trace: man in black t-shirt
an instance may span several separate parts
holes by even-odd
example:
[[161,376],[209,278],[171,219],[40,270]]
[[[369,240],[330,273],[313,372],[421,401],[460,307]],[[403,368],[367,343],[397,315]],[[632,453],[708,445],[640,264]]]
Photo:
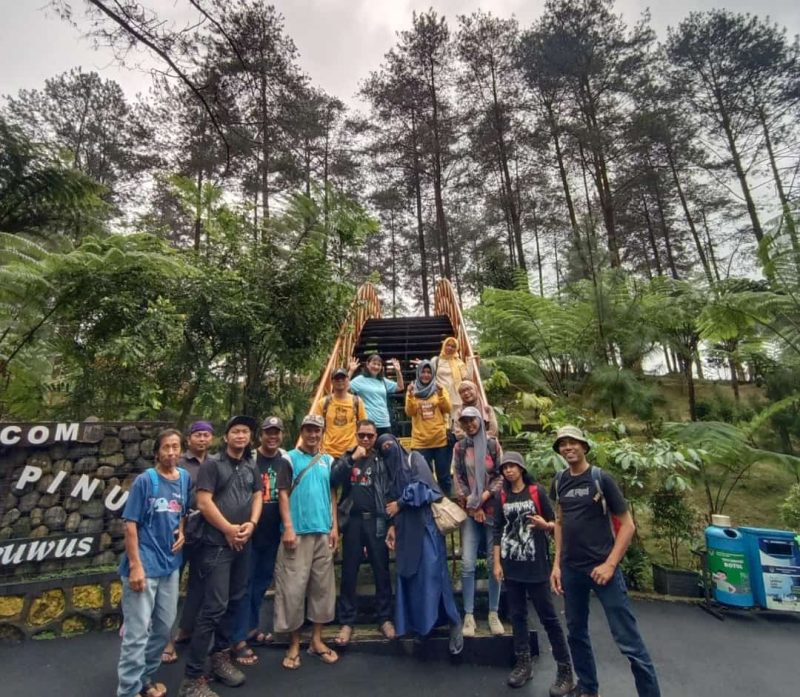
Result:
[[237,686],[244,682],[245,676],[231,661],[230,651],[236,618],[246,593],[249,575],[250,540],[260,518],[262,506],[261,484],[250,449],[256,420],[246,416],[235,416],[227,422],[225,430],[225,448],[215,457],[206,459],[199,471],[197,485],[197,505],[206,522],[202,536],[200,558],[201,575],[204,585],[203,601],[196,619],[185,670],[178,697],[218,697],[206,684],[205,665],[208,649],[212,645],[211,664],[213,676],[228,686]]
[[254,654],[247,644],[260,645],[271,643],[273,635],[264,633],[259,628],[261,606],[266,592],[273,580],[276,559],[281,539],[281,523],[278,500],[277,479],[283,470],[290,467],[285,451],[281,449],[284,427],[282,420],[276,416],[270,416],[264,420],[259,433],[259,447],[256,452],[256,463],[262,487],[262,507],[261,516],[252,538],[249,588],[246,599],[242,606],[234,637],[234,652],[237,656],[237,661],[244,665],[252,664]]
[[338,615],[341,628],[336,640],[337,645],[344,647],[349,643],[357,615],[356,596],[357,576],[365,547],[373,571],[376,590],[376,614],[381,631],[387,639],[395,639],[395,629],[392,620],[392,594],[388,550],[385,543],[386,523],[384,511],[387,482],[383,461],[375,448],[377,429],[374,422],[364,418],[356,423],[357,447],[346,452],[334,464],[331,477],[332,486],[342,486],[340,507],[350,507],[349,521],[342,534],[342,560],[341,583],[338,605]]
[[521,453],[510,451],[502,453],[501,469],[504,479],[502,492],[497,497],[494,508],[494,555],[493,572],[498,582],[505,580],[506,594],[513,632],[516,663],[507,681],[510,686],[520,688],[532,677],[532,667],[528,623],[527,598],[531,600],[541,623],[547,634],[557,666],[557,676],[550,688],[550,697],[563,697],[571,692],[574,686],[570,656],[563,630],[554,606],[548,581],[551,573],[548,536],[554,528],[554,513],[544,489],[530,479]]
[[[630,662],[639,697],[661,697],[654,666],[640,635],[629,601],[623,576],[618,567],[635,532],[633,520],[618,486],[611,476],[589,464],[585,457],[591,446],[579,428],[566,426],[558,430],[553,448],[567,461],[568,469],[561,472],[554,479],[550,495],[557,503],[555,534],[556,551],[551,577],[551,584],[555,592],[564,595],[569,645],[578,682],[576,697],[597,697],[598,683],[595,662],[588,630],[589,600],[592,589],[602,604],[611,632],[618,647]],[[618,521],[619,527],[615,534],[612,516]]]

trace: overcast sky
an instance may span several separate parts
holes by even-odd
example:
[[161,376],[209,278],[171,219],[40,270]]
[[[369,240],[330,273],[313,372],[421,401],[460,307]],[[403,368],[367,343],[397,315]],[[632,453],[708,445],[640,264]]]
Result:
[[[457,15],[470,13],[479,7],[504,17],[514,14],[526,28],[541,14],[545,0],[423,0],[281,0],[273,2],[285,16],[287,33],[293,38],[300,52],[300,63],[316,85],[352,104],[360,82],[381,63],[383,55],[394,45],[396,32],[408,28],[413,10],[423,11],[431,6],[446,16],[453,27]],[[117,80],[131,96],[147,90],[150,80],[146,72],[119,68],[109,50],[95,51],[79,30],[58,18],[47,6],[47,0],[0,0],[0,94],[13,94],[22,88],[40,88],[46,78],[78,66]],[[793,35],[800,32],[800,0],[661,0],[651,5],[652,24],[661,39],[666,36],[666,27],[676,25],[690,10],[704,10],[717,7],[769,16]],[[190,16],[187,0],[146,0],[147,5],[170,16]],[[617,0],[616,7],[629,21],[634,21],[650,3],[638,0]],[[143,57],[143,66],[156,64],[147,57]],[[82,0],[72,0],[73,7],[80,8]]]

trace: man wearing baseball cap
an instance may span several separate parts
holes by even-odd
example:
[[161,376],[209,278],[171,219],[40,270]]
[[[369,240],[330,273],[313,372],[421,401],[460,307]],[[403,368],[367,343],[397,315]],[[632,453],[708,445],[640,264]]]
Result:
[[245,680],[244,673],[233,664],[230,651],[237,617],[248,588],[251,537],[260,518],[262,506],[261,483],[250,448],[256,425],[255,418],[239,415],[230,418],[225,427],[224,438],[225,446],[216,457],[207,459],[200,468],[197,485],[197,505],[206,522],[203,532],[200,555],[204,585],[203,602],[197,616],[186,663],[185,676],[180,686],[179,697],[217,697],[207,684],[205,662],[211,645],[211,667],[214,678],[231,687],[241,685]]
[[190,500],[187,509],[189,513],[186,522],[186,541],[183,548],[183,560],[180,572],[182,577],[185,566],[189,564],[189,574],[186,597],[183,604],[177,637],[174,642],[170,641],[162,653],[162,662],[168,664],[176,662],[178,657],[174,647],[174,643],[186,643],[191,636],[199,606],[202,601],[203,587],[199,572],[199,534],[203,519],[197,509],[196,492],[197,481],[200,467],[205,462],[214,434],[214,427],[210,422],[201,420],[191,423],[186,435],[187,448],[180,458],[178,466],[183,468],[189,473],[191,480]]
[[275,607],[274,632],[290,634],[290,643],[282,662],[284,669],[295,670],[300,667],[300,630],[306,616],[313,624],[312,634],[307,653],[328,664],[336,663],[338,655],[322,641],[322,626],[333,620],[335,615],[335,583],[333,557],[338,539],[335,494],[331,487],[330,477],[333,459],[320,451],[324,422],[320,415],[308,414],[302,419],[299,447],[287,453],[290,465],[279,473],[277,486],[283,531],[275,569]]
[[[621,652],[628,658],[635,680],[637,694],[641,697],[660,697],[660,691],[654,666],[641,637],[626,591],[625,583],[619,565],[635,532],[633,520],[618,486],[609,474],[591,465],[586,458],[591,446],[581,430],[571,425],[558,430],[553,447],[566,461],[568,468],[556,474],[549,495],[557,504],[555,529],[555,556],[550,583],[556,593],[564,595],[569,644],[578,683],[575,693],[576,697],[598,697],[598,682],[595,662],[588,629],[589,602],[591,591],[595,592],[603,607],[610,630]],[[616,533],[613,518],[620,524]]]
[[312,414],[323,416],[324,428],[321,450],[336,459],[340,457],[347,451],[357,446],[356,427],[358,421],[367,418],[363,400],[356,395],[349,393],[349,375],[347,369],[339,368],[333,372],[331,379],[332,392],[317,400],[312,410]]
[[257,661],[257,657],[247,643],[255,646],[269,644],[273,638],[259,629],[261,607],[265,593],[273,582],[275,563],[281,536],[281,523],[278,500],[277,480],[281,472],[290,466],[287,452],[281,448],[284,430],[284,424],[280,417],[273,415],[264,419],[259,432],[259,446],[256,452],[256,462],[262,486],[262,512],[252,539],[250,577],[246,599],[242,604],[234,639],[235,643],[234,650],[235,660],[242,665],[251,665]]

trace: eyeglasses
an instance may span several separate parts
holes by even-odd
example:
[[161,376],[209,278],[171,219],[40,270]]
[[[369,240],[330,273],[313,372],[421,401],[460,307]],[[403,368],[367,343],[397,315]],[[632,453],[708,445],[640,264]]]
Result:
[[358,439],[371,439],[377,436],[375,433],[365,432],[361,432],[356,434]]

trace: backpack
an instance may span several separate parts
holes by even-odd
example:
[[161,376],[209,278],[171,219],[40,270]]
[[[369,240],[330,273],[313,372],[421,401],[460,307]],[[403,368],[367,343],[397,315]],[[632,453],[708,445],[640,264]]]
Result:
[[[149,467],[147,471],[152,499],[146,515],[148,525],[153,514],[159,487],[159,478],[155,467]],[[190,478],[189,474],[184,468],[178,467],[184,516],[188,511],[188,507],[190,484]]]
[[[322,417],[327,425],[327,413],[333,398],[333,394],[328,394],[324,397],[322,409]],[[359,396],[351,394],[353,407],[354,419],[357,423],[358,419]],[[388,392],[387,397],[388,399]]]
[[[608,512],[607,502],[602,487],[602,476],[603,470],[599,467],[592,465],[589,470],[597,492],[593,500],[601,503],[603,514],[608,517],[613,538],[617,538],[616,537],[622,524],[618,516]],[[555,474],[555,490],[556,504],[559,504],[559,488],[562,477],[566,470],[561,470]]]
[[[543,512],[541,504],[541,500],[539,495],[538,484],[532,483],[527,487],[530,498],[534,502],[536,509],[536,514],[541,516]],[[501,489],[500,496],[502,505],[505,505],[507,498],[507,492],[505,486]]]

